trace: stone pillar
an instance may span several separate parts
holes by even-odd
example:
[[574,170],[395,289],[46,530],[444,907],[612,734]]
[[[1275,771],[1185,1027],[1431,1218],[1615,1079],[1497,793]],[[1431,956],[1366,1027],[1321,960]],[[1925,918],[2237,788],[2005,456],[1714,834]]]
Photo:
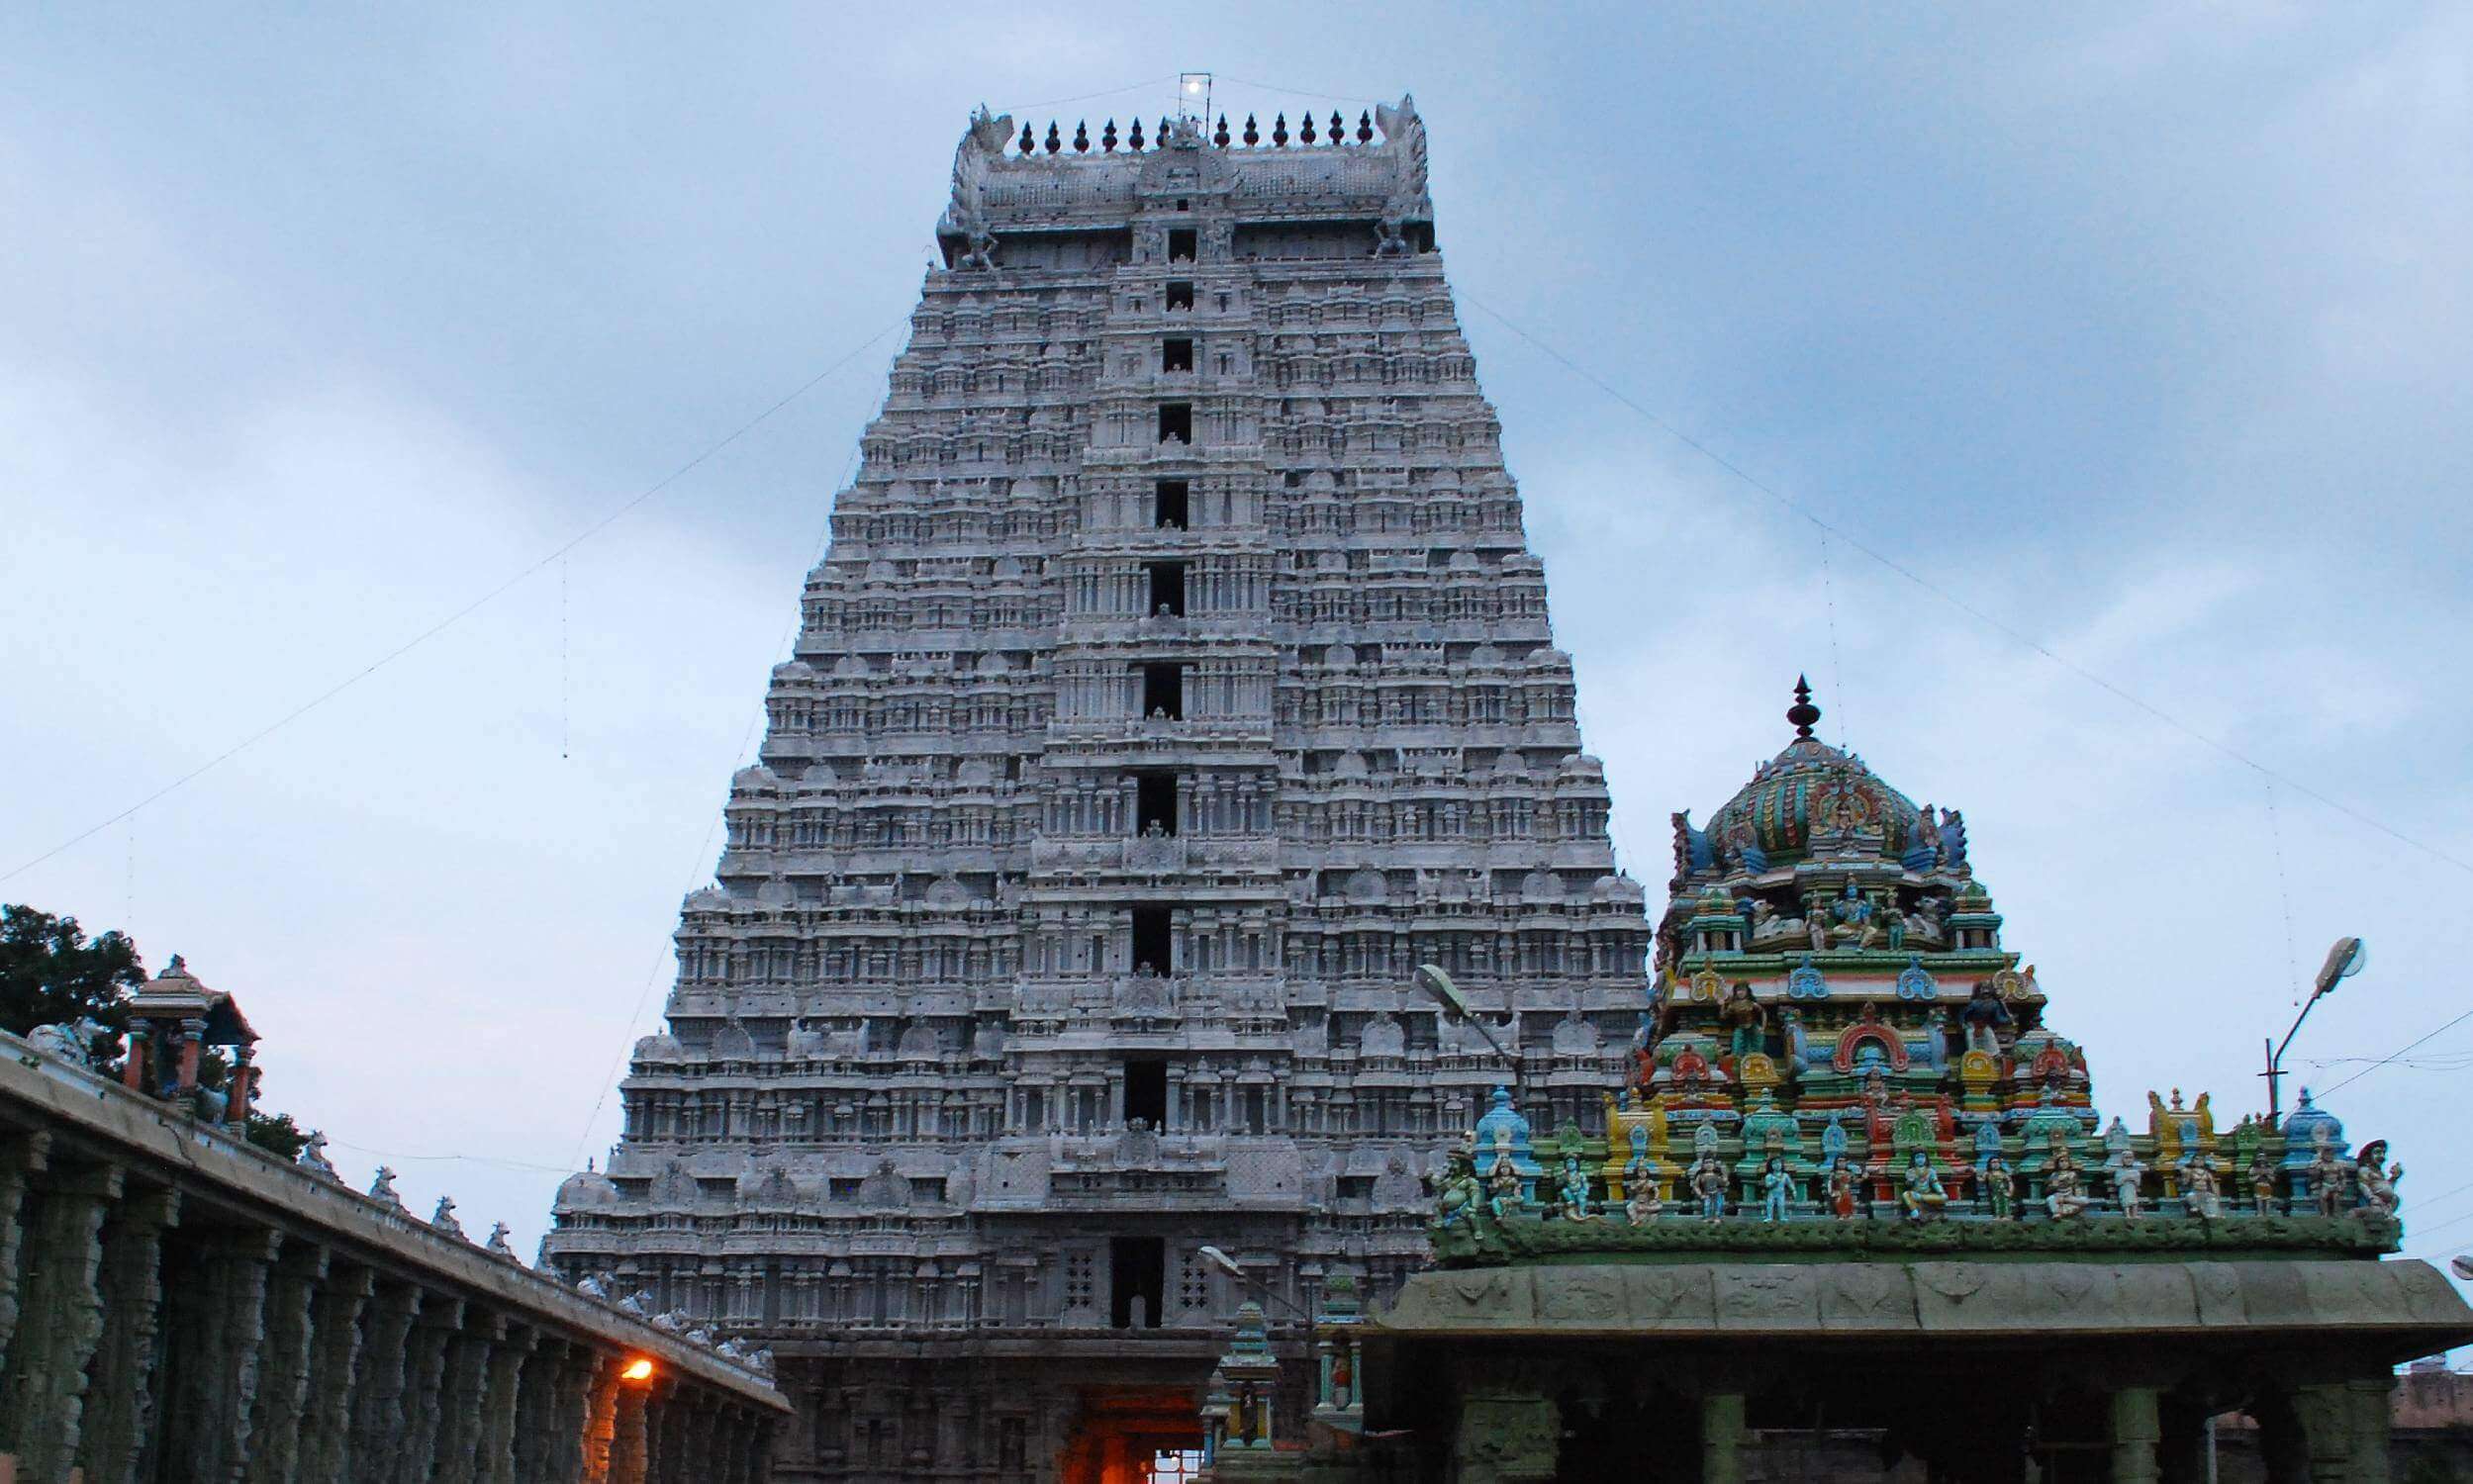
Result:
[[613,1401],[613,1427],[606,1472],[598,1476],[588,1473],[586,1478],[606,1480],[608,1484],[647,1484],[647,1387],[620,1382],[616,1385]]
[[253,1484],[287,1484],[298,1476],[302,1424],[310,1382],[314,1299],[327,1274],[329,1256],[326,1250],[296,1243],[288,1245],[269,1276],[264,1309],[264,1333],[257,1389],[252,1412],[250,1456],[246,1476]]
[[605,1407],[597,1411],[597,1404],[608,1396],[607,1378],[614,1372],[614,1363],[581,1345],[566,1345],[563,1360],[554,1373],[543,1478],[596,1484],[607,1475],[609,1413]]
[[22,1477],[33,1481],[66,1477],[77,1455],[87,1385],[86,1369],[104,1330],[103,1297],[97,1280],[103,1253],[102,1231],[109,1206],[123,1194],[124,1173],[117,1166],[55,1169],[36,1182],[26,1206],[19,1291],[20,1329],[0,1369],[0,1450],[16,1454]]
[[511,1327],[490,1352],[481,1405],[477,1461],[474,1476],[478,1484],[518,1484],[516,1449],[520,1399],[525,1373],[534,1368],[531,1361],[538,1334],[528,1328]]
[[603,1484],[611,1478],[617,1443],[618,1410],[620,1390],[628,1388],[618,1376],[621,1361],[616,1357],[600,1356],[590,1369],[585,1404],[585,1425],[581,1438],[582,1467],[579,1476],[589,1484]]
[[484,1401],[495,1353],[504,1342],[509,1327],[503,1315],[469,1311],[466,1325],[448,1341],[440,1395],[436,1449],[429,1478],[435,1484],[473,1484],[478,1476]]
[[104,1333],[88,1369],[89,1390],[78,1454],[88,1484],[132,1484],[155,1413],[155,1353],[163,1294],[161,1265],[163,1233],[178,1217],[179,1193],[166,1186],[126,1193],[108,1214],[102,1236],[102,1257],[98,1278],[105,1323]]
[[[374,1288],[374,1274],[365,1267],[347,1266],[332,1270],[313,1300],[309,1372],[312,1379],[302,1420],[298,1477],[305,1484],[349,1484],[355,1462],[350,1448],[354,1403],[377,1357],[364,1349],[362,1322]],[[396,1347],[400,1375],[400,1339]]]
[[379,1289],[373,1301],[365,1307],[361,1339],[362,1360],[354,1381],[348,1443],[344,1455],[352,1477],[381,1484],[398,1476],[403,1450],[409,1359],[409,1336],[422,1303],[421,1291],[411,1285],[390,1283]]
[[2113,1391],[2109,1400],[2110,1478],[2113,1484],[2155,1484],[2159,1477],[2157,1448],[2161,1434],[2157,1392],[2151,1387],[2129,1387]]
[[161,1423],[156,1450],[162,1458],[186,1460],[187,1478],[199,1484],[238,1484],[249,1455],[252,1401],[256,1391],[268,1277],[282,1239],[272,1230],[230,1228],[203,1233],[167,1265]]
[[0,1362],[5,1360],[21,1310],[18,1301],[22,1240],[20,1218],[31,1178],[47,1167],[50,1135],[36,1132],[0,1138]]
[[460,1332],[464,1306],[460,1300],[425,1292],[407,1343],[401,1440],[395,1477],[399,1484],[432,1484],[444,1420],[443,1405],[449,1347]]
[[1740,1484],[1743,1476],[1740,1448],[1745,1426],[1746,1399],[1741,1392],[1712,1392],[1701,1398],[1701,1484]]
[[[531,1347],[523,1366],[515,1405],[512,1446],[512,1478],[524,1484],[555,1477],[569,1484],[580,1476],[580,1467],[570,1463],[559,1450],[559,1435],[565,1430],[560,1403],[563,1385],[575,1364],[565,1344],[533,1333]],[[581,1415],[575,1421],[575,1434],[581,1435]]]
[[2311,1484],[2387,1484],[2390,1426],[2388,1399],[2393,1379],[2384,1376],[2296,1387],[2292,1394],[2293,1409],[2301,1426]]

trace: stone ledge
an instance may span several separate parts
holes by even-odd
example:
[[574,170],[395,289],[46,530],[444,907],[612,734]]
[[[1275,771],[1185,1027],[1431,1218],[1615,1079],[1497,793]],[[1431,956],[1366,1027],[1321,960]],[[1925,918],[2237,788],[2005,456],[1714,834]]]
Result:
[[672,1371],[775,1413],[792,1410],[770,1383],[710,1351],[547,1276],[437,1231],[409,1213],[359,1194],[94,1073],[45,1057],[14,1036],[0,1033],[0,1121],[74,1137],[98,1155],[155,1182],[173,1185],[245,1211],[255,1206],[269,1227],[293,1226],[316,1238],[334,1241],[357,1260],[416,1273],[427,1282],[504,1307],[534,1326],[652,1356]]
[[1568,1263],[1685,1260],[1721,1252],[1767,1261],[1844,1261],[1862,1253],[1894,1258],[1945,1254],[1993,1260],[2044,1255],[2100,1255],[2124,1258],[2369,1258],[2396,1252],[2402,1230],[2397,1223],[2363,1213],[2344,1217],[2230,1216],[2210,1222],[2162,1215],[2133,1221],[2117,1216],[2085,1216],[2066,1221],[1946,1220],[1920,1224],[1894,1219],[1859,1221],[1806,1220],[1773,1223],[1745,1218],[1665,1217],[1640,1228],[1612,1219],[1578,1223],[1519,1216],[1503,1221],[1466,1222],[1432,1232],[1437,1262],[1452,1268],[1523,1262]]
[[1396,1337],[1535,1335],[1735,1339],[1766,1336],[2059,1339],[2073,1336],[2183,1333],[2250,1338],[2339,1331],[2397,1346],[2400,1358],[2473,1341],[2473,1311],[2425,1261],[2289,1260],[2127,1262],[2014,1261],[1615,1263],[1459,1269],[1414,1275],[1370,1332]]

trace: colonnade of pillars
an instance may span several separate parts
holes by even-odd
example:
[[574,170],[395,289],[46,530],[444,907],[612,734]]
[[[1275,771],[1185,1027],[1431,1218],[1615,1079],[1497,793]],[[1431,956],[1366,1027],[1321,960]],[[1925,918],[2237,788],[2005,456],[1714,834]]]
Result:
[[81,1470],[85,1484],[291,1481],[319,1484],[756,1484],[770,1476],[771,1414],[750,1401],[672,1373],[629,1378],[624,1336],[590,1337],[420,1281],[417,1266],[382,1267],[348,1259],[312,1236],[249,1223],[176,1188],[55,1147],[46,1132],[0,1134],[0,1479],[51,1484]]

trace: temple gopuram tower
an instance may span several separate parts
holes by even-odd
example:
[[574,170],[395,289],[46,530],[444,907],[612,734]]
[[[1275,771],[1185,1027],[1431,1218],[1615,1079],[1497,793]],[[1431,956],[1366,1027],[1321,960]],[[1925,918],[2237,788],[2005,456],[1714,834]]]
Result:
[[[623,1084],[624,1131],[607,1165],[562,1186],[546,1259],[683,1324],[770,1346],[801,1419],[781,1453],[784,1479],[1065,1480],[1147,1477],[1154,1456],[1200,1446],[1195,1408],[1241,1302],[1266,1300],[1272,1350],[1305,1355],[1300,1313],[1392,1291],[1426,1255],[1422,1181],[1506,1081],[1535,1125],[1600,1134],[1644,1007],[1650,931],[1641,890],[1615,868],[1601,767],[1581,751],[1569,658],[1554,646],[1544,583],[1436,249],[1423,124],[1407,99],[1355,122],[1179,119],[1097,134],[975,117],[957,152],[941,245],[853,484],[835,497],[830,550],[807,581],[795,657],[773,671],[761,761],[734,779],[715,882],[685,901],[666,1032],[639,1042]],[[1444,1021],[1411,981],[1421,964],[1445,969],[1486,1025]],[[1521,1061],[1511,1078],[1487,1032]]]

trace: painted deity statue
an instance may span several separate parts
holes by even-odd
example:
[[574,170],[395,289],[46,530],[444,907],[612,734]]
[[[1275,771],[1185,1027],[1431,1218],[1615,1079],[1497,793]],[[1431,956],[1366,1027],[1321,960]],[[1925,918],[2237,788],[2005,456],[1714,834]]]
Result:
[[1772,1156],[1767,1159],[1762,1177],[1763,1204],[1762,1217],[1763,1222],[1781,1222],[1787,1220],[1794,1191],[1793,1177],[1786,1171],[1782,1158]]
[[2002,1053],[2001,1036],[2014,1026],[2014,1017],[1991,982],[1976,983],[1962,1016],[1967,1048],[1997,1057]]
[[1655,1174],[1648,1167],[1645,1159],[1636,1158],[1626,1169],[1626,1191],[1625,1212],[1628,1223],[1637,1227],[1649,1224],[1665,1210]]
[[2248,1169],[2248,1177],[2254,1213],[2262,1217],[2272,1215],[2275,1207],[2277,1179],[2277,1164],[2262,1148],[2254,1155]]
[[1590,1222],[1598,1219],[1591,1208],[1589,1179],[1576,1155],[1566,1155],[1561,1190],[1560,1213],[1564,1221]]
[[1697,1198],[1702,1216],[1711,1221],[1720,1220],[1725,1214],[1727,1182],[1726,1170],[1713,1152],[1703,1154],[1691,1169],[1690,1186]]
[[1721,1010],[1720,1021],[1730,1030],[1730,1053],[1739,1063],[1744,1056],[1762,1050],[1766,1013],[1756,1001],[1748,984],[1739,983],[1734,986]]
[[2345,1203],[2345,1174],[2343,1163],[2332,1143],[2322,1140],[2317,1147],[2310,1167],[2311,1188],[2320,1214],[2325,1217],[2335,1217],[2342,1214]]
[[1488,1213],[1498,1221],[1521,1209],[1521,1177],[1509,1154],[1505,1153],[1496,1156],[1488,1180]]
[[1903,1175],[1901,1204],[1908,1219],[1915,1222],[1927,1222],[1938,1218],[1947,1206],[1948,1197],[1939,1174],[1924,1152],[1915,1151]]
[[1855,1171],[1849,1167],[1842,1155],[1832,1159],[1829,1164],[1826,1181],[1827,1200],[1832,1214],[1840,1220],[1851,1219],[1856,1214],[1858,1179]]
[[2106,1171],[2110,1178],[2117,1205],[2128,1220],[2137,1221],[2142,1218],[2143,1180],[2147,1167],[2125,1148],[2108,1163]]
[[2400,1161],[2390,1168],[2386,1161],[2387,1144],[2383,1139],[2364,1146],[2357,1159],[2356,1177],[2364,1204],[2381,1219],[2393,1219],[2401,1201],[2395,1187],[2404,1175],[2404,1168]]
[[2080,1178],[2074,1158],[2064,1149],[2055,1155],[2047,1173],[2045,1203],[2048,1216],[2054,1220],[2072,1219],[2082,1214],[2090,1203],[2080,1186]]
[[2213,1221],[2223,1216],[2218,1176],[2211,1163],[2202,1154],[2195,1152],[2181,1165],[2180,1184],[2187,1212],[2191,1217],[2204,1221]]
[[1449,1227],[1473,1218],[1483,1202],[1484,1194],[1482,1183],[1475,1176],[1472,1150],[1465,1143],[1448,1153],[1445,1172],[1436,1193],[1436,1226]]
[[2017,1196],[2015,1172],[2002,1153],[1995,1152],[1988,1157],[1981,1170],[1980,1178],[1985,1206],[1995,1221],[2015,1221]]

